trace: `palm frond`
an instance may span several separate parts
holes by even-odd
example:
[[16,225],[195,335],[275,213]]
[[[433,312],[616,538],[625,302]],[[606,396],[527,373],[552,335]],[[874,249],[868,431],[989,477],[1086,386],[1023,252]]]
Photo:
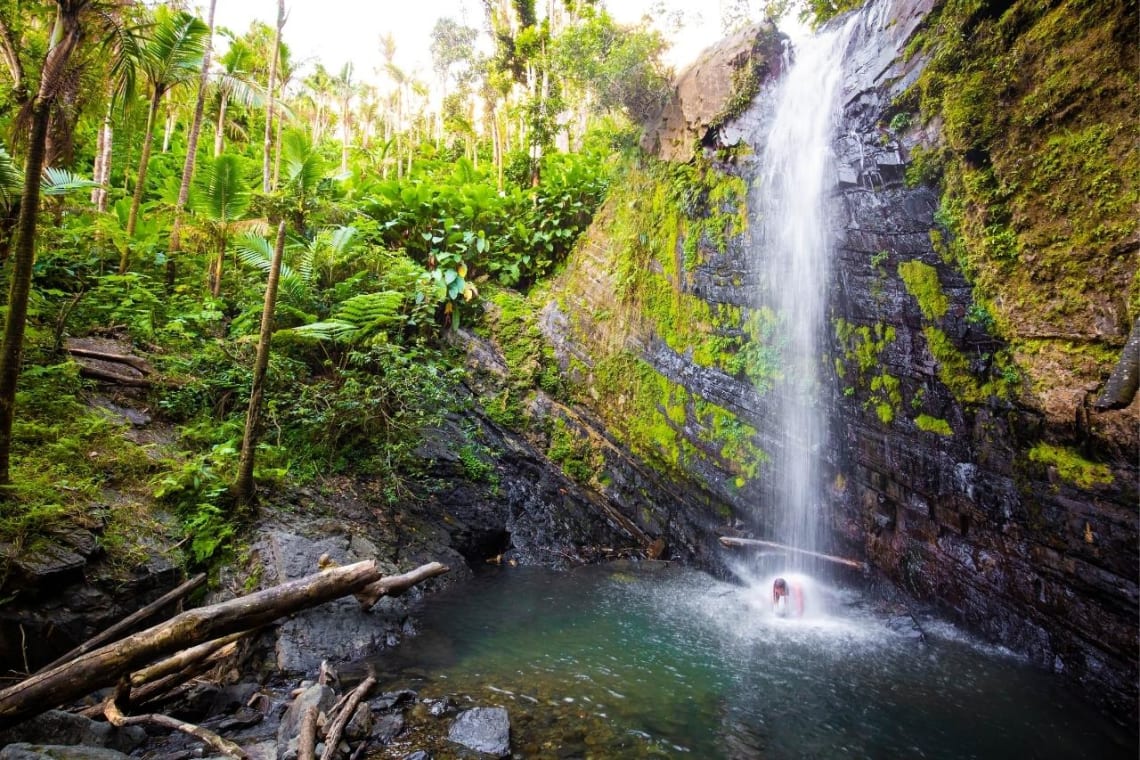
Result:
[[203,162],[195,179],[195,193],[191,205],[196,213],[216,222],[228,223],[237,220],[246,213],[250,200],[250,187],[242,174],[240,158],[229,154],[222,154],[209,161]]
[[325,172],[323,160],[313,145],[307,134],[299,130],[287,130],[282,137],[282,153],[284,168],[285,185],[299,195],[307,195],[313,192],[323,177]]
[[210,29],[197,17],[184,11],[172,11],[161,5],[143,52],[141,63],[153,87],[162,92],[174,85],[190,79],[200,71]]
[[0,146],[0,205],[6,210],[10,210],[21,196],[23,187],[23,173],[11,156],[4,147]]
[[41,193],[47,196],[61,196],[74,191],[99,187],[100,183],[82,177],[67,170],[53,167],[49,167],[44,169],[41,181]]
[[216,87],[225,91],[229,99],[247,108],[263,108],[267,100],[265,89],[256,83],[249,80],[244,77],[228,72],[221,72],[215,76]]
[[[235,238],[234,250],[238,258],[243,264],[268,273],[271,267],[273,254],[273,244],[262,235],[247,233]],[[279,275],[279,286],[283,297],[295,304],[304,303],[310,295],[308,280],[283,261]]]

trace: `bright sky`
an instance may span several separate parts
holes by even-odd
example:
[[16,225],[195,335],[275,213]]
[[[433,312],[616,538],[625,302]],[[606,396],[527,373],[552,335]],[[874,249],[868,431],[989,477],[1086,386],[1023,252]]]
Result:
[[[286,0],[287,20],[283,34],[297,61],[322,61],[333,73],[351,59],[357,80],[369,80],[382,61],[379,40],[382,35],[392,33],[397,43],[395,63],[427,80],[431,74],[430,33],[439,17],[449,17],[480,29],[484,26],[482,0]],[[707,0],[609,0],[606,5],[612,15],[622,23],[633,23],[649,12],[654,21],[664,24],[679,12],[684,16],[684,27],[678,34],[662,29],[674,42],[674,49],[668,57],[669,62],[680,68],[720,37],[718,3]],[[277,0],[217,0],[216,23],[241,34],[255,18],[273,26],[276,20]]]

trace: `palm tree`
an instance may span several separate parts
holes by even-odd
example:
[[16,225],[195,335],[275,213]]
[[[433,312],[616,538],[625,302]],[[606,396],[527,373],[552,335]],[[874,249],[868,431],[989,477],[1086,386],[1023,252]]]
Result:
[[281,45],[282,30],[286,20],[285,0],[278,0],[278,10],[276,32],[272,49],[270,53],[270,68],[267,86],[267,101],[263,148],[262,191],[269,194],[271,188],[271,156],[273,129],[274,99]]
[[263,105],[265,98],[265,90],[254,81],[254,50],[247,41],[241,38],[232,38],[226,53],[219,58],[218,63],[220,68],[212,74],[212,84],[217,93],[217,116],[215,124],[214,149],[214,156],[221,155],[224,150],[228,111],[230,103],[235,100],[245,107]]
[[168,289],[174,286],[176,261],[174,255],[181,251],[181,242],[180,233],[185,206],[188,202],[191,182],[194,172],[197,153],[197,148],[204,112],[207,89],[209,82],[215,12],[217,0],[210,0],[207,23],[208,29],[202,60],[195,109],[188,136],[186,154],[170,237],[166,275]]
[[342,144],[340,173],[345,174],[348,170],[348,155],[350,139],[350,109],[351,101],[355,93],[355,86],[352,79],[353,69],[351,62],[344,64],[340,72],[333,80],[333,88],[340,105],[341,135]]
[[328,106],[333,97],[334,85],[334,79],[321,63],[317,63],[314,72],[305,79],[304,84],[310,92],[309,96],[313,104],[313,110],[311,114],[311,131],[314,141],[319,144],[323,139],[329,121]]
[[[153,133],[156,116],[163,96],[172,89],[193,79],[200,71],[210,31],[200,19],[183,11],[171,11],[165,7],[158,7],[154,24],[140,51],[141,55],[138,65],[148,84],[150,99],[143,144],[127,227],[128,238],[134,234],[145,185],[146,175],[153,143]],[[124,250],[119,269],[120,273],[126,273],[129,261],[129,252]]]
[[309,137],[302,130],[292,129],[285,132],[282,141],[282,155],[284,166],[281,190],[290,203],[288,210],[296,232],[303,232],[306,224],[306,218],[321,182],[326,176],[326,168],[319,152]]
[[[40,75],[39,86],[33,98],[21,78],[17,96],[24,99],[30,114],[30,125],[12,274],[0,356],[0,487],[10,484],[10,453],[16,389],[23,353],[23,344],[35,251],[41,184],[51,112],[68,70],[70,60],[81,39],[83,31],[81,16],[92,4],[94,0],[56,0],[56,17]],[[5,45],[5,49],[19,64],[15,49]],[[5,24],[2,33],[6,42],[12,41]]]
[[216,297],[220,294],[224,259],[229,238],[238,228],[249,207],[250,199],[250,187],[241,173],[240,159],[235,155],[224,154],[201,166],[196,183],[196,191],[192,200],[192,206],[196,216],[208,230],[216,248],[216,257],[210,269],[209,280],[211,294]]

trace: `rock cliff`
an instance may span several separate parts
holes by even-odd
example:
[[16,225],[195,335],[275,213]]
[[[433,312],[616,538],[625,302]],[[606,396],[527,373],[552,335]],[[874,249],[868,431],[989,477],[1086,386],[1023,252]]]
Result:
[[[1085,2],[1043,10],[1026,3],[985,3],[967,19],[954,0],[887,0],[863,10],[846,58],[831,203],[836,248],[829,293],[828,392],[832,442],[824,456],[834,548],[862,555],[892,579],[975,629],[1082,685],[1118,717],[1135,721],[1137,686],[1137,429],[1140,401],[1115,410],[1097,410],[1092,403],[1114,368],[1137,312],[1136,226],[1122,223],[1121,201],[1136,198],[1135,144],[1128,148],[1119,88],[1136,78],[1122,64],[1136,40],[1123,4],[1093,18]],[[760,281],[753,246],[760,141],[772,116],[770,65],[751,86],[752,103],[721,120],[690,118],[652,127],[648,143],[674,162],[648,158],[628,169],[564,272],[543,315],[543,328],[574,394],[621,447],[692,492],[690,526],[744,524],[763,535],[773,518],[754,512],[774,440],[768,392],[779,373],[773,321],[759,301]],[[699,77],[737,79],[734,51],[761,49],[777,37],[769,30],[753,29],[754,40],[731,38],[726,54],[703,56]],[[956,77],[1018,62],[1026,67],[986,105]],[[1083,171],[1091,186],[1084,192],[1032,185],[1033,173],[1013,157],[1020,149],[1040,172]],[[1014,122],[976,134],[961,124],[968,104],[975,119],[1006,108]],[[988,58],[962,63],[947,30],[965,28]],[[1098,73],[1086,73],[1080,51],[1099,45]],[[1104,155],[1073,157],[1074,141]],[[1040,208],[1069,216],[1062,230]],[[1057,107],[1045,116],[1037,112],[1044,98]],[[703,144],[697,157],[677,149]]]

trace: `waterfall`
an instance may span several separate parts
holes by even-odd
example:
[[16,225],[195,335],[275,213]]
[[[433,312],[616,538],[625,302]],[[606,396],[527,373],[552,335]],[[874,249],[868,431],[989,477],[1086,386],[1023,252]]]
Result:
[[[847,25],[814,34],[793,32],[794,43],[785,54],[784,74],[775,91],[775,110],[762,152],[755,242],[763,284],[762,303],[774,312],[779,327],[782,373],[773,391],[776,450],[771,451],[761,509],[778,542],[813,551],[820,550],[822,527],[821,459],[827,442],[827,427],[821,395],[827,291],[832,243],[827,216],[828,199],[835,184],[831,148],[838,121],[837,95],[843,56],[853,19]],[[782,568],[803,571],[815,570],[805,555],[790,555]]]

